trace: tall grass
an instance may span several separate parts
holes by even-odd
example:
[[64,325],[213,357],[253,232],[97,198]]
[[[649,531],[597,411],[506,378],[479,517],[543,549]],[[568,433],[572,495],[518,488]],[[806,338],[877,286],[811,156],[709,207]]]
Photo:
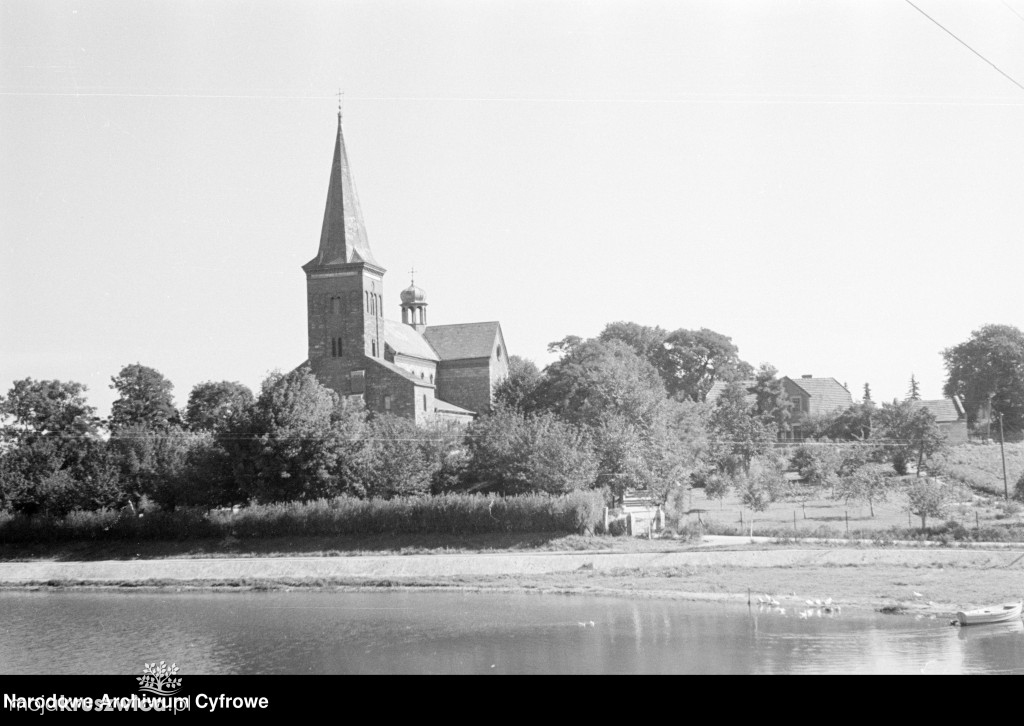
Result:
[[[935,462],[940,475],[952,480],[959,481],[977,490],[1000,496],[1004,493],[1002,458],[999,445],[970,443],[959,445],[952,448]],[[1008,489],[1012,492],[1015,483],[1024,472],[1024,444],[1006,444],[1005,450]]]
[[595,530],[602,517],[603,495],[595,490],[558,496],[536,494],[511,497],[453,494],[381,500],[343,497],[306,503],[295,502],[251,506],[239,511],[182,509],[172,512],[151,512],[138,516],[105,510],[94,512],[74,512],[63,518],[0,514],[0,543],[117,540],[159,540],[174,541],[224,537],[257,538],[292,536],[333,536],[366,535],[518,533],[555,532],[573,533]]

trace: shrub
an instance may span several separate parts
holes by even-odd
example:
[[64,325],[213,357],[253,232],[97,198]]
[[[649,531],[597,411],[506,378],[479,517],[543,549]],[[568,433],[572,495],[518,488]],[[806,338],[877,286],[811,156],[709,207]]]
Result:
[[1024,502],[1024,475],[1023,473],[1016,483],[1014,489],[1013,498],[1015,501]]
[[504,498],[493,496],[450,494],[428,497],[364,500],[346,497],[305,502],[284,502],[251,506],[239,511],[180,508],[172,512],[154,511],[138,517],[134,513],[105,510],[94,512],[73,511],[65,517],[13,515],[0,519],[0,542],[99,540],[182,540],[231,536],[249,538],[292,536],[328,536],[398,534],[447,534],[458,535],[499,532],[593,532],[601,520],[604,503],[602,492],[581,491],[558,497],[540,494]]

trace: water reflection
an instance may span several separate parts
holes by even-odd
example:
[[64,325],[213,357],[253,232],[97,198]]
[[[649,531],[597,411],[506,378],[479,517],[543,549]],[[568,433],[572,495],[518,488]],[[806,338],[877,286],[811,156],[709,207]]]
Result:
[[0,673],[137,673],[145,661],[164,660],[177,663],[183,673],[993,673],[1024,673],[1024,624],[951,628],[947,621],[821,611],[801,618],[801,611],[704,603],[570,596],[428,593],[338,593],[297,591],[288,593],[1,593]]

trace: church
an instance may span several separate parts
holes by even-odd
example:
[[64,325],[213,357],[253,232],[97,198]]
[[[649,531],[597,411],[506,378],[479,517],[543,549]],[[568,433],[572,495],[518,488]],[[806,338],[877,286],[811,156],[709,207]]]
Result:
[[307,279],[308,355],[306,363],[320,382],[343,396],[361,396],[368,410],[400,416],[421,424],[440,421],[468,422],[491,409],[494,386],[508,374],[508,354],[498,321],[428,326],[426,294],[412,283],[400,293],[401,322],[385,318],[384,268],[375,258],[370,247],[346,153],[340,112],[321,236],[316,256],[302,267]]

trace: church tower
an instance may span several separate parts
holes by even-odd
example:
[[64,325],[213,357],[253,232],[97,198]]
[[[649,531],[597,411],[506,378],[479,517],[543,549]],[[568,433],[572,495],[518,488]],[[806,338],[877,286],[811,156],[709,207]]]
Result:
[[384,360],[383,304],[383,277],[385,270],[374,258],[369,245],[344,144],[340,111],[321,238],[317,255],[303,266],[307,281],[308,360],[313,372],[321,381],[340,393],[363,393],[363,374],[368,358]]

